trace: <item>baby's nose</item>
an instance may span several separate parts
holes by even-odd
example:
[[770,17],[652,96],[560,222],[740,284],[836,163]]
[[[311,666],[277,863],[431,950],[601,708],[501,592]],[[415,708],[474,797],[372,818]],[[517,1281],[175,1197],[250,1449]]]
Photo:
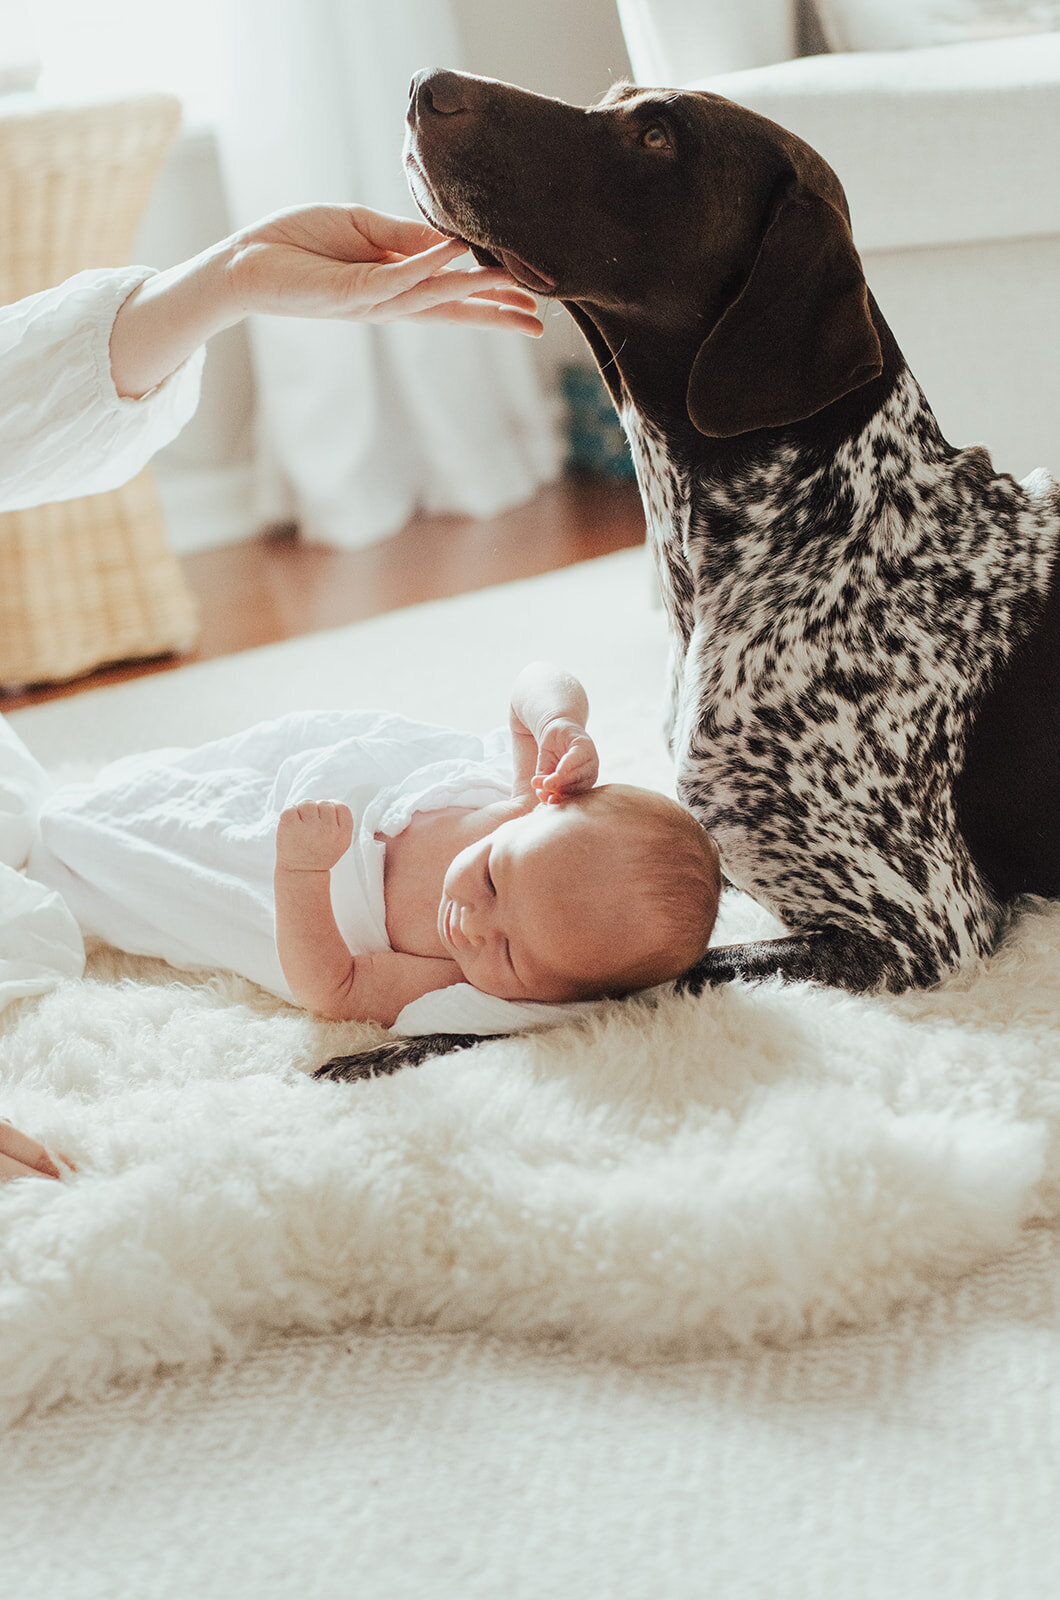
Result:
[[479,946],[487,942],[490,935],[488,914],[482,907],[466,905],[462,908],[460,922],[461,930],[466,938],[475,946]]

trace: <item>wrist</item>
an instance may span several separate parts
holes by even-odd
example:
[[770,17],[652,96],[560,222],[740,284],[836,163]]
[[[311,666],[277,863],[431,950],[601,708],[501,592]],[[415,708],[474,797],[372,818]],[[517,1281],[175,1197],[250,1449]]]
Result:
[[535,728],[535,737],[539,745],[551,729],[573,729],[580,733],[585,731],[584,724],[579,718],[566,712],[553,711],[542,716]]
[[210,337],[239,321],[245,314],[235,290],[231,270],[233,240],[224,240],[188,261],[148,277],[122,304],[115,319],[110,340],[111,375],[118,393],[122,398],[141,398],[159,385]]
[[196,303],[195,309],[206,338],[235,325],[247,315],[247,308],[240,298],[236,269],[241,237],[237,234],[220,241],[203,252],[188,264],[191,269],[189,286]]

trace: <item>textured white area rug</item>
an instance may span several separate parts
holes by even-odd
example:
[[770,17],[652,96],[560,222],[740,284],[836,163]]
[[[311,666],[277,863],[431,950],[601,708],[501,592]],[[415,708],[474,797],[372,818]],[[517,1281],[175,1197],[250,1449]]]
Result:
[[[876,1000],[799,987],[725,988],[697,1000],[618,1004],[594,1024],[491,1045],[388,1079],[352,1085],[315,1084],[305,1072],[377,1033],[345,1025],[323,1026],[230,977],[192,977],[99,950],[88,977],[0,1018],[0,1093],[5,1114],[73,1157],[80,1173],[62,1186],[24,1183],[0,1188],[0,1407],[5,1418],[168,1366],[201,1367],[286,1331],[394,1325],[564,1339],[572,1350],[636,1361],[689,1356],[880,1325],[900,1306],[1017,1246],[1026,1224],[1054,1221],[1060,1198],[1060,912],[1042,906],[1024,915],[995,959],[934,994]],[[500,719],[510,678],[526,658],[544,653],[566,662],[587,681],[607,777],[668,784],[657,726],[665,642],[640,555],[632,553],[538,580],[23,713],[15,725],[48,765],[98,760],[150,743],[199,739],[299,704],[373,703],[484,728]],[[742,896],[727,898],[722,937],[752,936],[765,920]]]
[[867,1333],[808,1340],[789,1350],[746,1351],[687,1364],[630,1368],[560,1347],[412,1330],[284,1338],[226,1366],[110,1390],[106,1399],[28,1417],[7,1432],[0,1454],[0,1508],[7,1587],[20,1600],[547,1600],[1043,1600],[1060,1590],[1057,1351],[1060,1347],[1059,1257],[1053,1232],[1033,1229],[1016,1253]]

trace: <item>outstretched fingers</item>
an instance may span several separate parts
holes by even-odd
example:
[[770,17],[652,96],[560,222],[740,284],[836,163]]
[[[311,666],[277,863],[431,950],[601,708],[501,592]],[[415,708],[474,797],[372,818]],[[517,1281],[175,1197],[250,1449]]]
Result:
[[443,239],[436,244],[412,254],[407,254],[397,251],[389,251],[379,264],[378,281],[386,282],[390,293],[399,293],[433,277],[467,252],[467,247],[459,240]]
[[445,258],[425,269],[424,265],[436,252],[428,251],[421,256],[402,261],[382,264],[375,269],[376,281],[385,292],[380,294],[380,311],[403,316],[448,301],[464,300],[474,295],[507,296],[511,302],[531,311],[536,309],[536,297],[518,285],[501,269],[477,265],[459,268],[449,265]]
[[356,233],[380,251],[402,257],[421,256],[432,249],[448,248],[455,255],[467,250],[467,244],[442,233],[426,221],[375,211],[361,205],[352,205],[346,209],[350,224]]
[[[493,269],[477,267],[472,269],[453,269],[438,272],[407,289],[380,299],[370,317],[377,322],[408,318],[443,320],[489,326],[498,324],[517,328],[537,336],[542,330],[535,297],[515,284],[505,273]],[[389,274],[391,268],[379,269]]]
[[466,326],[489,328],[506,328],[536,338],[543,334],[543,325],[539,317],[506,305],[483,300],[469,299],[462,302],[449,302],[420,311],[407,314],[407,321],[435,321],[462,324]]

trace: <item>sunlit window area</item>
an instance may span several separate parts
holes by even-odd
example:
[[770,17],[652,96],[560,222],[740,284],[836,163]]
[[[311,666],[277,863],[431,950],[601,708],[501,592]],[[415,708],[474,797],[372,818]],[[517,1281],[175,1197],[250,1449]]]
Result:
[[3,31],[2,54],[40,62],[40,92],[55,98],[121,94],[148,88],[176,93],[184,103],[186,116],[194,122],[208,117],[217,105],[219,52],[213,47],[221,12],[207,0],[183,0],[178,7],[159,0],[95,0],[88,6],[80,0],[41,0],[28,9],[5,4],[0,13],[11,12]]

